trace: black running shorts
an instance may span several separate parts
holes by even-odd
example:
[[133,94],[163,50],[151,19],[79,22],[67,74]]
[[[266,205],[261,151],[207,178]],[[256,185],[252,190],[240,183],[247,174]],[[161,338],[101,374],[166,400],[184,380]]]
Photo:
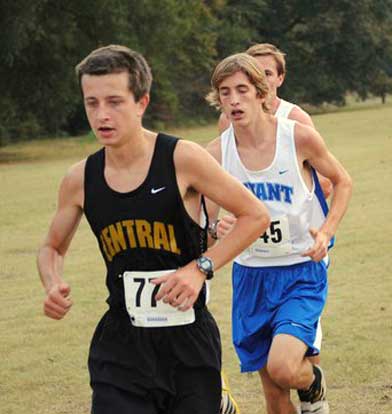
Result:
[[213,318],[206,308],[196,310],[196,321],[190,325],[162,328],[142,328],[132,326],[128,314],[124,312],[109,310],[100,321],[94,334],[90,348],[89,361],[90,380],[93,391],[92,406],[92,414],[218,414],[221,397],[221,349],[219,331]]

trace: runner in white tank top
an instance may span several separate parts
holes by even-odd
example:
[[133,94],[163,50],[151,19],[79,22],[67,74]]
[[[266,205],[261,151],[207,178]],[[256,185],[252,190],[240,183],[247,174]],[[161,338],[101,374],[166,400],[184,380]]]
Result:
[[[255,175],[255,183],[258,176],[266,171],[255,172],[249,171],[242,164],[235,146],[235,141],[232,136],[234,133],[231,123],[227,129],[226,124],[227,117],[222,113],[220,119],[220,129],[223,129],[221,137],[222,141],[222,164],[225,169],[233,175],[239,178],[244,175],[247,179],[249,175]],[[306,221],[316,227],[320,227],[326,216],[328,211],[328,207],[324,195],[331,193],[331,186],[329,180],[324,179],[324,189],[320,185],[317,175],[314,176],[315,183],[311,192],[307,189],[300,174],[297,181],[300,181],[306,195],[307,210],[310,209],[310,202],[313,206],[312,211],[312,218]],[[235,259],[238,263],[250,266],[259,266],[262,261],[259,257],[264,257],[264,261],[275,262],[279,260],[293,263],[304,261],[302,257],[297,254],[295,261],[294,256],[285,258],[265,259],[265,255],[266,245],[261,242],[267,237],[274,237],[274,235],[265,235],[264,239],[260,239],[258,246],[247,249]],[[291,112],[295,108],[294,113],[298,115],[303,113],[302,109],[297,105],[276,97],[279,102],[275,115],[280,118],[288,119]],[[293,157],[291,161],[295,163],[294,167],[291,174],[298,173],[298,167],[295,154],[295,145],[292,137],[289,140],[290,153]],[[314,345],[320,352],[323,338],[321,323],[319,320]],[[275,172],[278,165],[285,165],[285,160],[288,154],[285,155],[283,160],[279,158],[280,150],[276,152],[274,163],[275,168],[269,168]],[[284,230],[285,221],[278,217],[275,221],[276,226],[282,226]],[[309,358],[315,364],[320,364],[320,357],[319,354]],[[226,399],[231,400],[235,403],[233,396],[229,393]],[[273,229],[281,235],[282,229],[278,227]],[[275,246],[275,251],[279,249],[282,249],[282,243]],[[329,258],[327,254],[324,260],[329,266]],[[271,185],[265,187],[264,191],[272,190]],[[308,232],[307,234],[309,246],[312,241]],[[300,120],[307,122],[306,116],[301,116]],[[252,187],[252,180],[242,181],[250,183],[248,187]],[[257,257],[252,254],[259,249]],[[287,131],[287,127],[282,126],[281,130]],[[238,162],[237,168],[232,169],[236,162]],[[263,189],[265,185],[260,184],[259,189]],[[290,134],[292,135],[292,128],[290,128]],[[311,127],[313,125],[309,117]],[[271,175],[271,170],[267,172]],[[226,411],[221,411],[222,414]]]
[[[269,109],[275,116],[294,120],[310,126],[314,128],[313,122],[308,113],[304,111],[301,107],[295,104],[278,97],[277,93],[279,87],[283,84],[285,75],[285,62],[284,55],[271,45],[265,44],[257,45],[250,48],[247,53],[256,58],[265,72],[269,88]],[[314,206],[313,211],[313,220],[317,222],[324,219],[328,212],[328,208],[326,200],[332,192],[332,186],[330,181],[319,175],[314,175],[314,181],[315,181],[313,202]],[[218,129],[221,134],[230,126],[230,122],[223,112],[219,118]],[[318,349],[321,349],[322,337],[322,332],[321,325],[319,323],[316,340]],[[320,356],[318,355],[312,357],[313,363],[320,364]],[[329,266],[329,258],[327,255],[325,261]],[[331,240],[330,248],[334,245],[334,240]]]
[[[278,407],[285,412],[292,412],[296,409],[290,400],[290,388],[301,390],[301,411],[306,412],[324,414],[328,413],[328,404],[325,399],[325,386],[321,370],[302,356],[317,352],[315,345],[317,322],[321,313],[326,295],[326,279],[325,266],[319,262],[326,254],[329,242],[345,212],[351,193],[351,181],[345,170],[326,149],[323,140],[315,130],[298,123],[265,113],[268,89],[265,77],[254,59],[245,54],[238,54],[225,59],[216,67],[212,80],[212,90],[209,97],[210,102],[221,108],[232,124],[229,130],[208,145],[209,152],[232,174],[236,176],[258,197],[264,201],[272,216],[270,229],[250,248],[236,258],[233,269],[233,340],[243,371],[260,371],[269,414],[276,411]],[[315,195],[310,165],[320,170],[322,174],[332,179],[334,187],[334,200],[331,206],[331,214],[324,220],[314,215]],[[210,218],[217,217],[218,211],[211,206]]]
[[[249,48],[247,53],[256,58],[265,72],[269,88],[269,102],[270,110],[275,116],[294,120],[310,126],[314,128],[313,122],[310,116],[299,106],[277,96],[278,88],[284,83],[285,71],[285,60],[284,55],[277,50],[273,45],[262,44]],[[327,215],[328,209],[326,199],[331,194],[332,188],[331,182],[324,177],[315,174],[314,179],[315,183],[315,187],[314,191],[316,196],[313,199],[314,208],[313,211],[315,221],[322,219]],[[219,120],[218,127],[220,134],[229,127],[230,123],[226,115],[222,113]],[[315,344],[319,350],[321,350],[322,338],[322,333],[321,322],[318,325]],[[313,364],[319,365],[321,361],[320,354],[309,358]],[[329,257],[326,255],[325,261],[329,266]],[[334,244],[332,240],[330,247]]]
[[308,189],[300,172],[297,159],[294,135],[294,121],[278,117],[275,154],[271,164],[262,170],[252,171],[246,168],[242,162],[237,150],[233,126],[229,127],[221,136],[221,163],[225,170],[237,178],[259,198],[263,201],[268,208],[273,225],[267,234],[250,247],[241,253],[235,260],[239,264],[252,267],[281,266],[302,263],[312,259],[301,254],[313,245],[313,239],[309,232],[310,227],[320,228],[324,221],[325,217],[314,213],[314,203],[317,198],[314,192],[314,184],[312,190]]

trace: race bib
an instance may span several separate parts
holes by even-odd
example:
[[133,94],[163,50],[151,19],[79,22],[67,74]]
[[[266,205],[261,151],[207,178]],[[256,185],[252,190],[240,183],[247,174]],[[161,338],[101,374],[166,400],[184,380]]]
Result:
[[292,251],[292,247],[288,220],[287,216],[280,216],[272,219],[270,226],[263,235],[260,236],[249,248],[250,254],[259,257],[267,258],[268,257],[276,257],[289,255]]
[[193,307],[187,311],[181,311],[162,301],[156,301],[155,297],[159,290],[160,285],[156,285],[150,282],[155,278],[174,272],[176,270],[166,270],[164,271],[154,271],[150,272],[130,271],[124,272],[123,277],[126,306],[130,316],[131,322],[134,326],[143,327],[164,327],[184,325],[195,322],[195,313]]

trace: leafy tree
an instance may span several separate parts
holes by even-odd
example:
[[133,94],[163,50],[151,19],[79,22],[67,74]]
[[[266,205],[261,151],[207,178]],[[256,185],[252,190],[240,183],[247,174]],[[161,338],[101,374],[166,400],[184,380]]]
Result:
[[0,98],[0,108],[9,108],[0,114],[0,135],[12,137],[24,135],[29,136],[40,134],[57,134],[63,131],[75,133],[87,127],[74,74],[73,67],[94,48],[107,44],[117,43],[124,44],[143,53],[152,66],[154,77],[151,108],[146,115],[146,121],[172,121],[181,114],[203,112],[204,106],[194,104],[202,102],[201,85],[205,84],[215,51],[214,18],[207,5],[197,0],[182,2],[174,0],[111,0],[59,0],[55,2],[48,0],[20,0],[16,2],[3,0],[0,6],[1,15],[0,20],[0,75],[5,93]]
[[[242,2],[239,8],[235,10],[236,1],[228,0],[221,17],[226,21],[225,28],[219,38],[220,51],[233,53],[247,48],[250,44],[264,42],[273,43],[287,53],[288,75],[281,94],[299,101],[312,103],[318,105],[328,101],[343,105],[347,91],[357,92],[365,96],[370,90],[370,82],[364,82],[372,66],[380,67],[386,59],[390,59],[385,52],[386,45],[390,45],[392,40],[392,0],[359,0],[354,3],[348,0],[293,0],[289,1],[277,0],[251,0]],[[234,34],[237,40],[232,43],[235,48],[231,47],[230,41]],[[226,33],[231,28],[232,35]],[[242,24],[242,30],[237,27]]]
[[382,103],[385,104],[388,94],[392,93],[392,77],[385,72],[380,70],[375,73],[373,78],[370,84],[370,93],[381,98]]
[[212,113],[203,98],[208,89],[211,70],[216,62],[229,54],[244,50],[252,43],[265,42],[274,43],[287,53],[288,75],[281,94],[299,101],[320,104],[327,102],[343,104],[347,92],[357,92],[363,99],[370,93],[385,96],[389,89],[392,63],[392,0],[358,0],[354,3],[350,0],[245,0],[240,2],[232,0],[96,0],[92,2],[88,0],[0,0],[0,76],[2,93],[0,97],[0,145],[4,140],[46,134],[77,133],[87,127],[73,67],[92,50],[102,45],[114,43],[124,44],[144,54],[152,67],[154,79],[152,91],[152,101],[145,118],[148,123],[177,122],[186,117],[203,117]]

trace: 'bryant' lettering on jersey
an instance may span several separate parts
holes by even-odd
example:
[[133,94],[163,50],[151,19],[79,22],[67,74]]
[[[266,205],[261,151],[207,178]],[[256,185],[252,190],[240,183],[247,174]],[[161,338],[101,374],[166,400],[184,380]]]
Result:
[[255,196],[261,200],[268,201],[278,201],[287,203],[292,204],[293,187],[280,184],[276,183],[265,182],[257,183],[245,182],[244,185],[255,194]]
[[103,250],[108,261],[112,261],[113,257],[120,252],[128,249],[137,248],[148,248],[161,250],[162,249],[177,254],[181,254],[181,250],[178,248],[173,225],[155,221],[151,223],[146,220],[137,219],[139,220],[123,220],[109,225],[102,230],[100,234],[100,240]]

